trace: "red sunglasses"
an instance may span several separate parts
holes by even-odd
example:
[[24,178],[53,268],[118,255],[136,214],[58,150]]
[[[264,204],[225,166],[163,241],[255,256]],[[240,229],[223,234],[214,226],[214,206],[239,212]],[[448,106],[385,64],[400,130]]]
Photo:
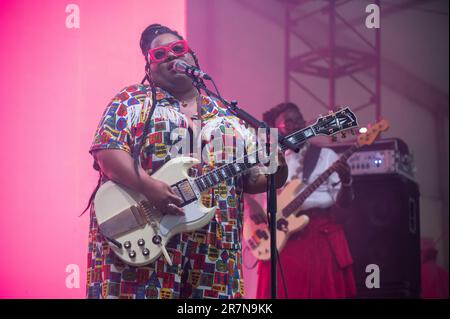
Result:
[[155,48],[149,50],[148,53],[152,62],[157,63],[163,62],[168,57],[169,53],[169,51],[173,53],[177,57],[185,55],[189,51],[189,47],[187,41],[185,40],[181,40],[173,42],[166,46],[162,46]]

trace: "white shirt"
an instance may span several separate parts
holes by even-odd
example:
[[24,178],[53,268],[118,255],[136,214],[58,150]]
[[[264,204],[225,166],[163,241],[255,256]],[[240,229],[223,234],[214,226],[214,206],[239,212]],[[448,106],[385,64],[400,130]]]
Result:
[[[330,177],[315,190],[305,201],[302,206],[302,210],[313,208],[327,208],[333,206],[336,202],[337,196],[341,186],[339,177],[337,173],[333,173]],[[318,160],[314,169],[308,179],[307,184],[302,186],[298,193],[299,193],[310,184],[334,163],[340,158],[334,151],[328,148],[321,148]],[[291,151],[287,151],[285,157],[289,170],[287,182],[291,181],[294,178],[302,179],[302,171],[296,176],[297,169],[300,165],[302,155]]]

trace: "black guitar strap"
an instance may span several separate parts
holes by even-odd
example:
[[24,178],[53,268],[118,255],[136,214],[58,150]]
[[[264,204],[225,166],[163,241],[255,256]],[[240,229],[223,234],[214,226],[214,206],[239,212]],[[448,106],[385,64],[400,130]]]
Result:
[[321,150],[321,147],[318,146],[311,143],[308,148],[308,149],[305,154],[304,162],[303,167],[303,172],[302,179],[304,183],[306,183],[317,164]]

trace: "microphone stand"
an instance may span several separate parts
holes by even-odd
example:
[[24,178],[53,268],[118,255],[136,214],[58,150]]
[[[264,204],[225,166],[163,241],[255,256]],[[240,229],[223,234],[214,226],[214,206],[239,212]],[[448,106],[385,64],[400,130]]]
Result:
[[[275,180],[275,174],[271,174],[267,180],[267,211],[270,217],[269,221],[271,248],[271,291],[272,299],[277,299],[277,271],[276,264],[278,252],[276,242],[276,218],[277,206]],[[237,106],[237,101],[234,100],[229,102],[222,98],[220,95],[216,94],[208,89],[202,80],[192,75],[189,74],[193,80],[194,86],[199,90],[203,90],[208,96],[212,96],[220,100],[230,111],[233,114],[237,117],[243,120],[256,129],[261,128],[265,128],[267,136],[266,141],[269,141],[269,128],[266,123],[258,120],[248,113]],[[299,151],[299,147],[289,141],[282,135],[278,133],[278,143],[287,147],[297,153]]]

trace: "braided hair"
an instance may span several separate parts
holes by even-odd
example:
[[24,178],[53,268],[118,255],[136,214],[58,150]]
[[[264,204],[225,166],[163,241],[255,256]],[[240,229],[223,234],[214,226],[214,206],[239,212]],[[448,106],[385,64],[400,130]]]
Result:
[[[134,165],[136,172],[138,172],[139,158],[142,148],[150,127],[151,116],[157,103],[156,98],[156,85],[153,80],[151,74],[150,62],[148,56],[148,51],[151,47],[151,43],[157,36],[168,33],[173,35],[177,37],[178,39],[183,40],[183,38],[178,32],[160,24],[151,24],[142,32],[140,40],[140,45],[141,51],[145,58],[146,63],[145,68],[145,75],[141,82],[142,85],[146,81],[149,83],[152,94],[152,105],[150,113],[145,122],[144,129],[140,143],[134,148],[133,153]],[[198,60],[196,54],[190,47],[188,52],[192,55],[197,68],[200,68]]]

